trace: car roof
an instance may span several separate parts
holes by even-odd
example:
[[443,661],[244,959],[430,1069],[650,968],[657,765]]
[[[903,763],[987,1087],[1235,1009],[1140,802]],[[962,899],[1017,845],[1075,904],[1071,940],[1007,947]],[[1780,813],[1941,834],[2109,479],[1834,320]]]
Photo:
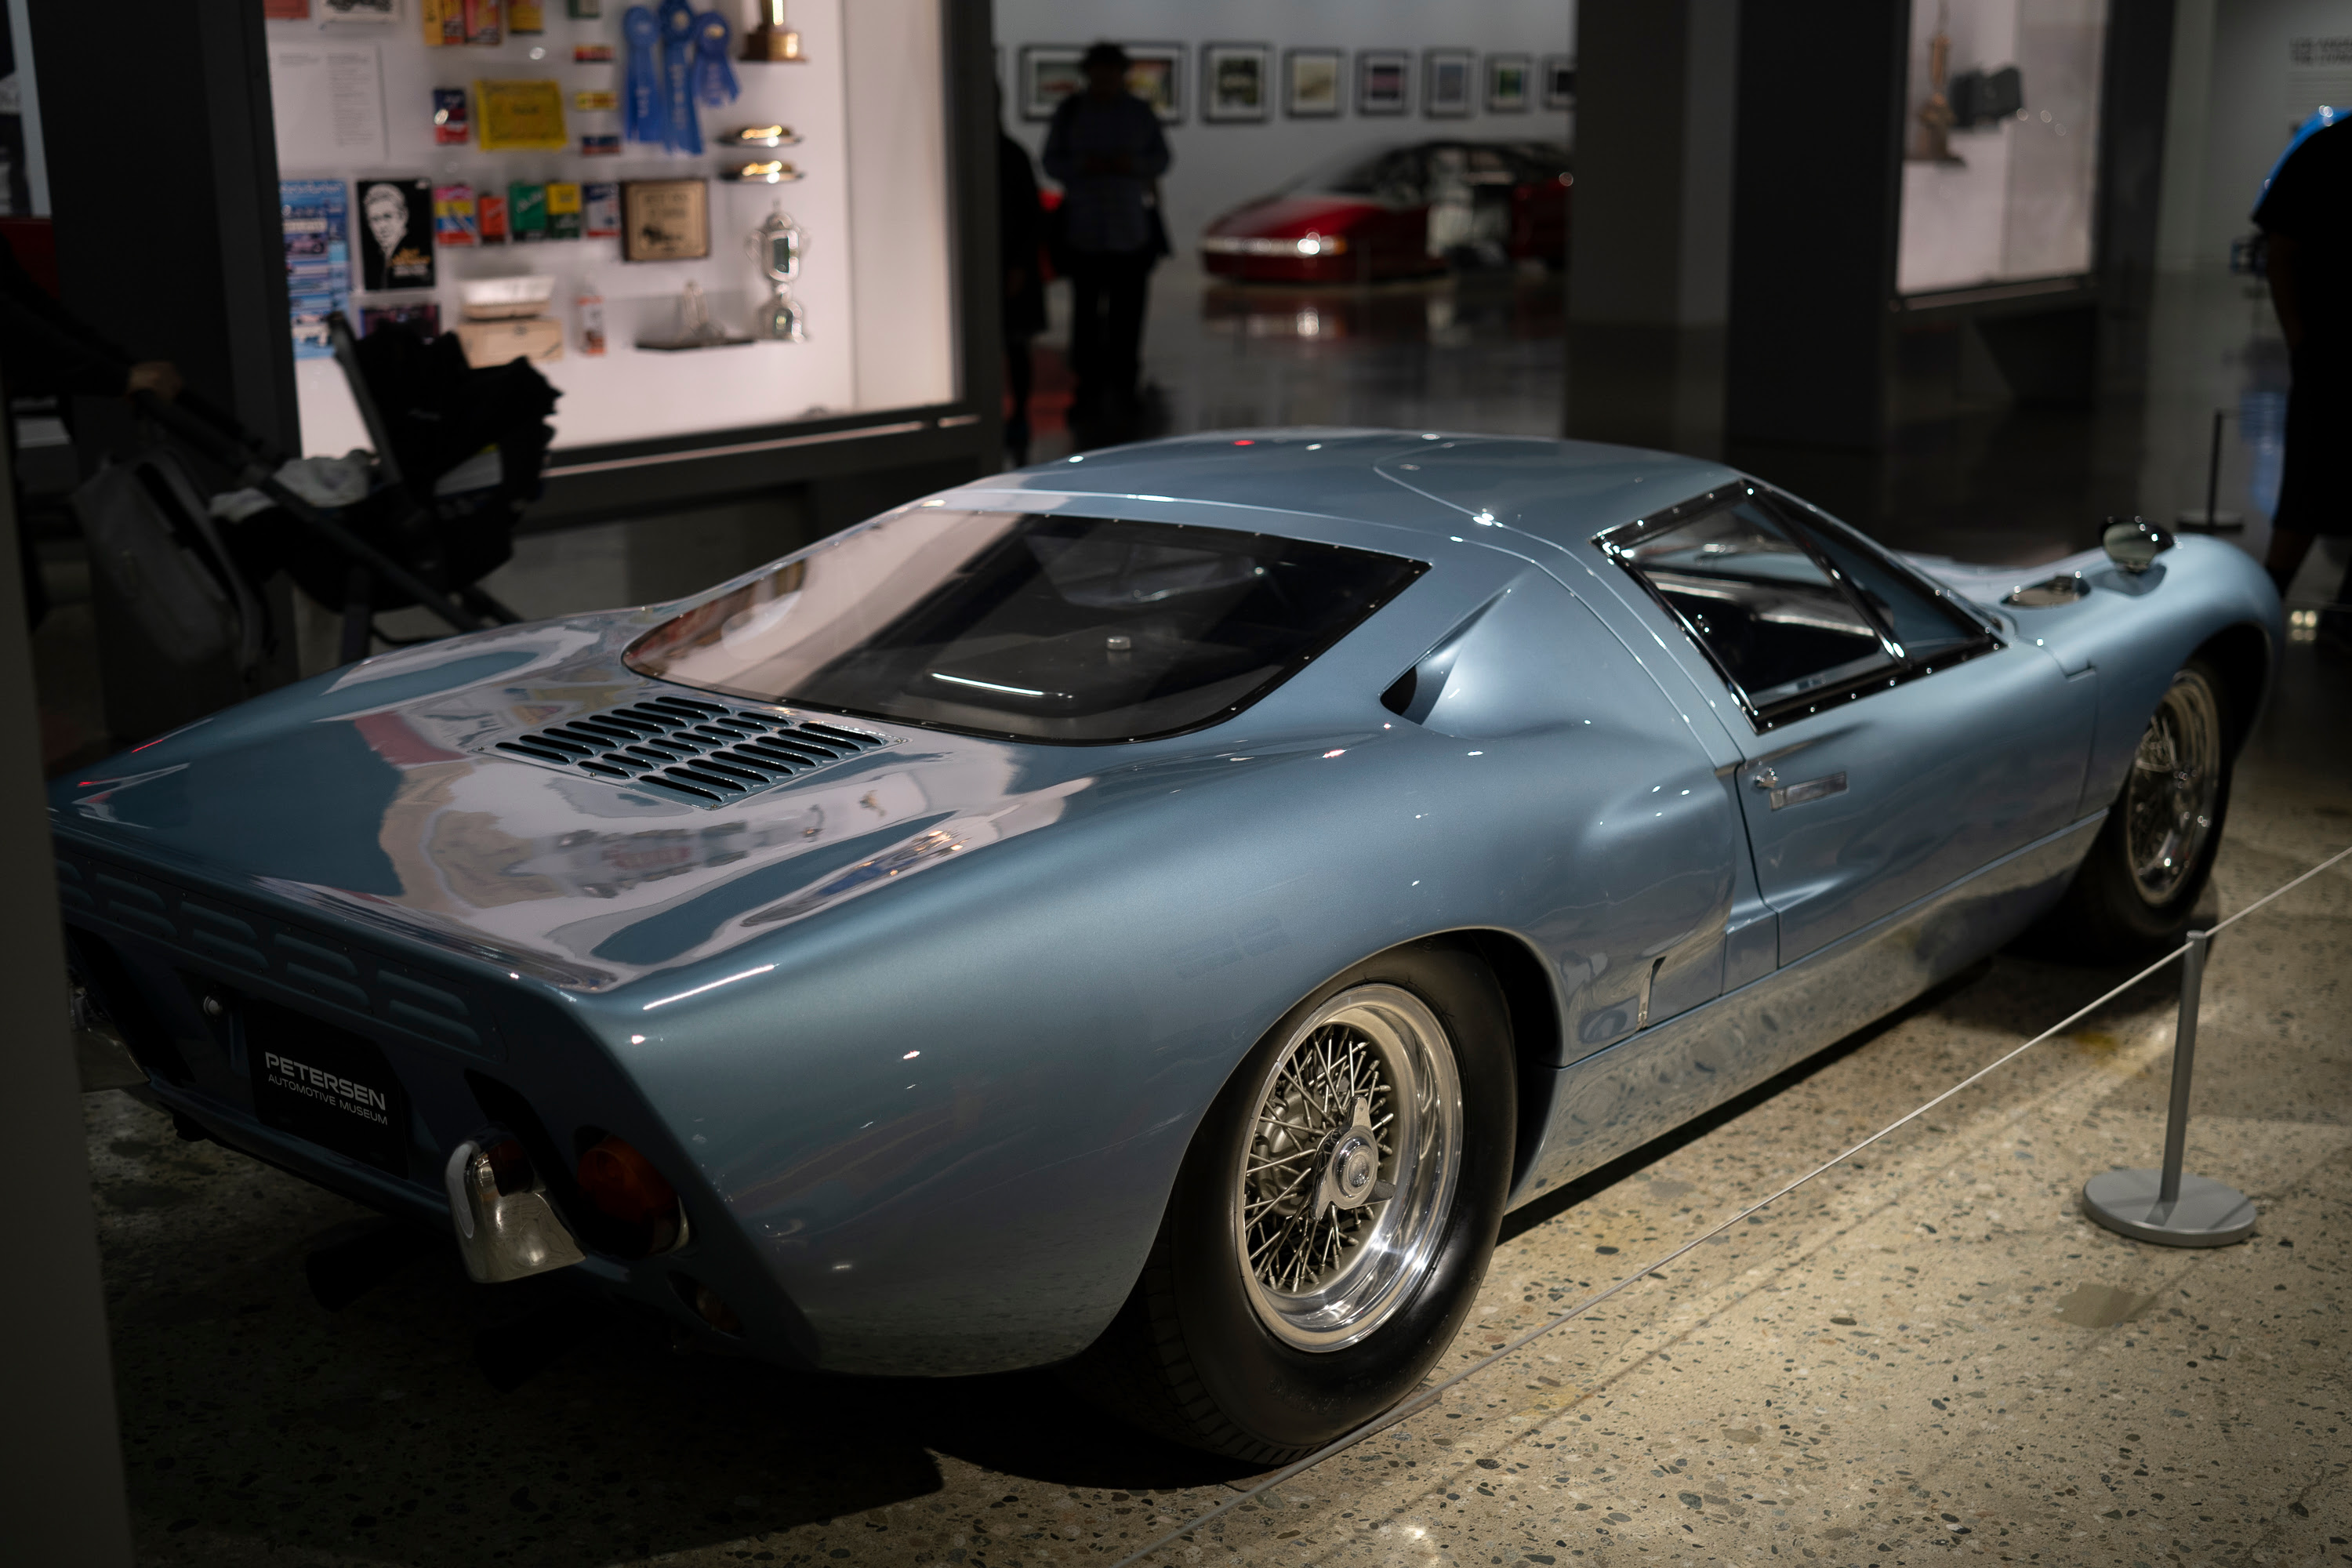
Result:
[[1153,501],[1192,501],[1348,519],[1444,536],[1470,522],[1516,529],[1565,546],[1729,482],[1739,475],[1720,464],[1654,450],[1597,443],[1428,431],[1294,427],[1223,430],[1099,450],[977,482],[970,491],[1028,490],[1074,498],[1098,496]]

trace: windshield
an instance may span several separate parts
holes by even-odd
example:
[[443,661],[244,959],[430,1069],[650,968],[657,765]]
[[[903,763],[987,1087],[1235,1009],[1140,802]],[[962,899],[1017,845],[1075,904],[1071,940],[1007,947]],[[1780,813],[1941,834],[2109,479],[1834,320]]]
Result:
[[1407,146],[1366,151],[1359,149],[1324,161],[1279,188],[1279,195],[1352,195],[1386,200],[1396,197],[1405,187],[1419,187],[1420,148]]
[[626,663],[641,674],[757,700],[1045,742],[1095,743],[1142,739],[1193,729],[1239,711],[1311,660],[1425,570],[1422,563],[1352,549],[1211,528],[1049,514],[922,508],[894,514],[851,531],[656,628],[630,649]]

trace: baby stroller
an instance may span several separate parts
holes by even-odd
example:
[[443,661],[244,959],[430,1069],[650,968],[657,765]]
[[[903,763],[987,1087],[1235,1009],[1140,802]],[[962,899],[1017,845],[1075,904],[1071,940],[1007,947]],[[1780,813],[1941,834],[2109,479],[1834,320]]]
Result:
[[366,656],[378,613],[420,605],[457,633],[520,619],[478,586],[479,579],[509,559],[520,509],[537,497],[551,431],[545,422],[558,395],[526,362],[475,370],[452,334],[426,342],[403,326],[388,326],[358,340],[340,313],[328,321],[333,348],[374,449],[337,459],[286,460],[281,452],[197,395],[166,402],[142,393],[139,411],[173,443],[230,478],[231,488],[207,500],[183,455],[165,443],[102,471],[75,496],[95,563],[164,656],[190,665],[236,646],[239,670],[253,668],[277,640],[261,586],[281,570],[320,604],[341,610],[340,663]]

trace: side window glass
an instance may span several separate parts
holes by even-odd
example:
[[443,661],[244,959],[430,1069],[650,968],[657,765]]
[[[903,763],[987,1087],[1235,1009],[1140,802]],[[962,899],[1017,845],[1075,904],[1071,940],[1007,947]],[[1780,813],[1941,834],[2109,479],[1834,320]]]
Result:
[[1916,660],[1933,658],[1937,654],[1976,643],[1985,636],[1981,628],[1844,527],[1824,519],[1808,516],[1800,524],[1885,624],[1906,658]]
[[1895,666],[1876,628],[1832,578],[1765,507],[1751,500],[1612,541],[1610,547],[1678,617],[1722,673],[1758,711]]
[[1471,183],[1477,184],[1508,184],[1515,182],[1514,172],[1502,153],[1495,148],[1480,146],[1469,149],[1468,167]]
[[1390,154],[1381,163],[1378,182],[1378,196],[1387,205],[1398,206],[1419,205],[1423,200],[1423,162],[1417,151],[1408,149]]

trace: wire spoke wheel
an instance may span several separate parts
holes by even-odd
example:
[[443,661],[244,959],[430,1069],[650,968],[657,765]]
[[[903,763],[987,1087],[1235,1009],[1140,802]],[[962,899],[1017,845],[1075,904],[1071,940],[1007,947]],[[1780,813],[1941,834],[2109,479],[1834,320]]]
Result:
[[2160,702],[2139,742],[2124,794],[2125,847],[2133,884],[2142,900],[2152,908],[2165,905],[2179,894],[2213,829],[2223,775],[2224,744],[2220,703],[2210,682],[2199,669],[2180,670]]
[[1265,1327],[1287,1344],[1307,1351],[1333,1351],[1368,1336],[1398,1310],[1430,1264],[1452,1206],[1463,1156],[1464,1112],[1454,1048],[1434,1014],[1419,997],[1398,986],[1369,984],[1333,995],[1295,1029],[1255,1088],[1255,1113],[1234,1185],[1232,1227],[1237,1262],[1252,1305]]

